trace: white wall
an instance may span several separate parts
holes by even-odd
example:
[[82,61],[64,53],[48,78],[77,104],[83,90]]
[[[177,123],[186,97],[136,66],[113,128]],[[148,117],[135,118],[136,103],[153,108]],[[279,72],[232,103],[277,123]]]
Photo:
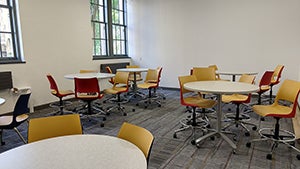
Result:
[[225,0],[147,0],[129,0],[129,4],[138,9],[134,14],[129,17],[135,23],[134,28],[136,45],[131,47],[133,60],[144,66],[151,67],[162,65],[164,69],[162,73],[162,86],[174,87],[178,87],[177,76],[188,74],[191,67],[196,66],[206,66],[210,64],[218,64],[219,70],[228,71],[255,71],[259,72],[257,81],[265,70],[273,70],[277,64],[285,64],[282,79],[289,78],[297,80],[299,76],[300,40],[300,1],[296,0]]
[[[285,64],[283,78],[300,79],[299,65],[300,43],[300,1],[296,0],[199,0],[128,0],[129,44],[129,56],[134,58],[133,63],[152,68],[163,65],[162,81],[161,85],[167,87],[178,87],[177,76],[188,74],[191,67],[196,66],[206,66],[210,64],[217,64],[220,70],[247,71],[256,71],[261,74],[266,70],[274,69],[277,64]],[[11,70],[13,74],[13,79],[15,87],[29,86],[33,89],[30,104],[34,106],[45,104],[57,100],[54,96],[49,93],[49,86],[46,76],[50,72],[56,79],[61,88],[68,89],[73,89],[73,82],[63,78],[65,74],[77,72],[81,69],[99,69],[100,63],[107,63],[118,62],[114,60],[92,60],[92,33],[90,21],[89,1],[85,0],[20,0],[19,4],[22,30],[22,34],[26,64],[14,64],[0,65],[0,70]],[[6,94],[1,93],[1,97],[11,97]],[[120,61],[130,61],[130,59],[121,59]],[[2,104],[0,111],[5,112]]]
[[[111,60],[104,60],[92,61],[92,30],[90,20],[89,0],[34,0],[19,0],[20,18],[25,58],[27,64],[6,64],[0,66],[0,70],[11,70],[13,74],[13,82],[15,87],[30,86],[32,89],[32,95],[30,101],[31,107],[48,103],[58,99],[50,94],[49,85],[45,75],[49,73],[53,75],[61,89],[74,89],[73,85],[73,81],[64,79],[64,74],[75,73],[82,69],[95,69],[99,70],[99,64],[106,62],[115,62]],[[14,103],[9,102],[1,106],[1,113],[5,113],[7,109],[11,109]],[[12,100],[13,95],[9,95],[7,91],[2,91],[0,96]],[[130,59],[122,59],[121,61],[127,61]]]

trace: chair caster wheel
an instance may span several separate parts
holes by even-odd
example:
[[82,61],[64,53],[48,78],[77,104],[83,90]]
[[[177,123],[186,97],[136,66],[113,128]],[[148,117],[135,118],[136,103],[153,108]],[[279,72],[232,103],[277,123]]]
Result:
[[195,140],[192,140],[191,143],[193,145],[197,144],[196,143]]
[[163,100],[166,100],[166,97],[163,97]]
[[103,101],[104,105],[106,102],[107,101]]
[[3,141],[2,140],[1,145],[5,145],[5,142]]
[[123,113],[123,116],[127,116],[127,113]]
[[255,126],[251,128],[253,129],[251,130],[256,131],[257,129],[257,127]]
[[105,127],[104,126],[103,122],[102,124],[100,124],[101,127]]
[[147,106],[144,106],[145,109],[147,109]]
[[232,150],[232,154],[236,154],[236,150],[234,150],[236,149]]
[[249,137],[247,136],[250,136],[250,134],[251,133],[247,132],[246,131],[245,136]]
[[263,117],[260,118],[261,121],[265,121],[265,118]]
[[132,112],[135,112],[135,109],[132,109]]
[[205,127],[210,128],[211,128],[211,125],[209,124]]
[[158,105],[158,107],[161,107],[161,105]]
[[298,155],[296,156],[299,161],[300,159],[300,154],[296,154]]
[[177,138],[177,134],[175,132],[173,135],[173,138]]
[[137,104],[136,102],[136,106],[139,106],[138,102]]
[[216,139],[214,138],[216,137],[212,136],[209,138],[213,141]]
[[111,114],[108,112],[105,114],[108,116]]
[[271,160],[272,160],[272,154],[267,154],[266,159]]
[[102,117],[104,118],[101,120],[106,121],[106,117]]
[[249,142],[247,142],[246,145],[246,147],[250,148],[251,147],[251,143]]

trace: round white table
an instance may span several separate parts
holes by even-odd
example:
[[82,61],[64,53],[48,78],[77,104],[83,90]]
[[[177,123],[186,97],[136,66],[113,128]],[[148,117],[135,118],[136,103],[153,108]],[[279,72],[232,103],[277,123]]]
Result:
[[4,98],[0,98],[0,105],[5,103],[5,99]]
[[102,79],[111,78],[115,76],[115,74],[107,73],[76,73],[74,74],[70,74],[63,76],[67,79],[74,79],[75,77],[78,78],[92,78],[96,77],[98,79]]
[[240,76],[244,74],[252,75],[256,75],[259,73],[255,72],[238,72],[230,71],[226,72],[220,71],[215,72],[220,75],[228,75],[232,76],[232,81],[235,81],[236,80],[236,76]]
[[147,169],[147,164],[145,156],[139,148],[133,144],[125,140],[110,136],[100,135],[73,135],[71,136],[65,136],[42,140],[21,146],[7,151],[0,154],[0,168],[11,169],[101,169],[99,168],[108,169]]
[[205,135],[195,140],[196,144],[207,138],[217,134],[221,136],[234,150],[236,149],[236,145],[225,135],[222,133],[221,128],[222,115],[221,106],[221,95],[224,94],[246,94],[250,93],[255,92],[259,90],[259,86],[251,84],[238,82],[222,81],[197,81],[195,82],[190,82],[183,85],[185,89],[197,92],[204,92],[216,94],[218,103],[217,108],[217,128],[215,131]]

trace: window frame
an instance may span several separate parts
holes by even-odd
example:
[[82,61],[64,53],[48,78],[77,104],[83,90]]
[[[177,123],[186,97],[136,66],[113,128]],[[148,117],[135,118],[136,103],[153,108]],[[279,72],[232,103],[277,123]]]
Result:
[[[128,38],[127,11],[127,0],[121,0],[123,5],[122,9],[124,9],[120,12],[123,12],[123,24],[113,23],[113,15],[112,17],[113,6],[112,4],[113,0],[98,0],[96,3],[92,3],[92,0],[90,1],[91,11],[91,24],[93,31],[92,39],[93,43],[93,60],[106,59],[112,59],[129,58],[128,55]],[[95,32],[94,23],[98,23],[97,22],[106,24],[105,25],[105,31],[106,45],[105,50],[106,48],[106,54],[104,55],[95,55],[95,45],[96,47],[95,41],[96,39],[101,40],[101,35],[99,36],[100,38],[95,38]],[[114,54],[114,43],[115,39],[113,39],[113,26],[120,26],[124,27],[124,30],[123,35],[124,39],[119,40],[124,42],[124,54]],[[104,20],[105,21],[101,22],[94,20],[93,13],[93,6],[100,6],[100,5],[99,1],[102,1],[103,5],[103,16]]]
[[2,47],[0,44],[0,64],[22,63],[25,63],[25,61],[23,61],[23,57],[21,37],[20,28],[20,23],[17,21],[19,21],[18,4],[17,0],[6,0],[6,5],[0,4],[0,8],[7,9],[8,9],[9,15],[9,20],[11,29],[9,32],[0,30],[0,33],[7,33],[11,35],[12,39],[13,55],[15,57],[3,57],[2,54]]

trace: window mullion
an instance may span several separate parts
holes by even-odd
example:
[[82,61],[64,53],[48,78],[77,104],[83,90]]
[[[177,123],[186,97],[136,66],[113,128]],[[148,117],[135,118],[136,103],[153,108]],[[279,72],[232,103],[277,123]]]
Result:
[[108,33],[107,37],[108,35],[108,50],[109,56],[113,56],[114,55],[113,52],[113,36],[112,21],[112,0],[107,0],[107,10],[108,22],[107,26],[108,24],[108,30],[107,35]]

